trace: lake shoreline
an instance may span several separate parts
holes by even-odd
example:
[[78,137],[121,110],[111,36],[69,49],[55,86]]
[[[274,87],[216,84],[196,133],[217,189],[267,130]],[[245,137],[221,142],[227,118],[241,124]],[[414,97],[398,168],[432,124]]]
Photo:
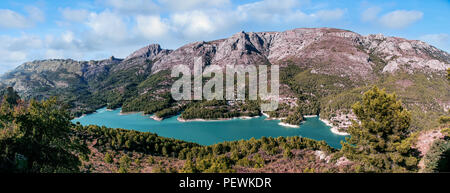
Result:
[[142,111],[136,111],[124,112],[121,110],[119,114],[119,115],[123,115],[138,114],[144,114],[144,112]]
[[[167,118],[162,121],[154,114],[142,114],[142,112],[131,112],[121,113],[129,116],[120,116],[121,108],[110,111],[103,108],[97,110],[97,112],[88,114],[78,119],[72,120],[73,123],[79,122],[83,125],[99,125],[114,128],[120,128],[145,132],[151,132],[165,137],[197,143],[204,145],[210,145],[225,141],[234,141],[243,139],[267,137],[292,136],[300,136],[316,140],[324,140],[331,146],[335,148],[341,148],[340,141],[345,139],[342,136],[334,134],[330,131],[330,127],[326,126],[318,117],[305,119],[300,125],[293,125],[282,123],[277,120],[267,120],[264,114],[257,116],[244,116],[212,120],[208,119],[202,119],[184,120],[178,115]],[[141,114],[128,115],[134,113],[139,113]]]
[[150,118],[156,121],[161,121],[165,119],[163,118],[155,116],[157,115],[152,115],[151,117],[150,115]]
[[73,120],[84,118],[84,117],[88,115],[86,114],[82,114],[81,116],[77,117],[76,116]]
[[[204,119],[200,118],[194,119],[184,119],[180,117],[177,117],[177,121],[180,122],[211,122],[226,121],[235,119],[248,120],[255,118],[262,117],[260,116],[242,116],[238,117],[227,118],[209,119]],[[340,131],[327,120],[319,118],[319,120],[323,122],[327,126],[331,127],[330,130],[333,134],[342,136],[346,136],[350,135],[349,133]],[[123,112],[121,108],[120,111],[119,115],[120,115],[142,114],[144,117],[145,115],[143,111],[141,111]],[[296,128],[300,128],[300,126],[281,122],[277,124],[283,127]],[[278,120],[280,121],[284,118],[271,118],[269,114],[266,113],[261,111],[262,116],[264,116],[267,118],[264,120]],[[166,118],[162,118],[155,116],[157,115],[151,115],[153,116],[149,116],[149,118],[159,122],[164,120]],[[99,112],[96,111],[95,112],[86,114],[83,114],[82,116],[74,118],[74,120],[79,119],[81,119],[90,114],[94,114]],[[307,118],[311,118],[320,117],[317,115],[305,115],[303,117]],[[105,109],[105,111],[113,111],[116,109]]]
[[294,125],[286,123],[281,122],[277,124],[284,127],[296,128],[300,128],[300,126],[298,125]]
[[268,113],[261,112],[262,115],[266,117],[265,121],[266,120],[280,120],[280,121],[284,118],[271,118],[270,115],[266,114]]
[[[206,122],[223,121],[237,119],[247,120],[260,117],[259,115],[257,116],[244,116],[228,118],[209,119],[195,118],[197,119],[183,119],[179,117],[176,119],[180,122]],[[144,117],[145,115],[143,111],[138,111],[124,112],[121,110],[119,114],[120,115],[140,114],[142,114]],[[151,115],[153,116],[148,117],[156,121],[162,121],[167,118],[171,118],[170,117],[162,118],[155,115]],[[108,110],[106,111],[114,111],[112,110],[106,109]]]
[[330,129],[332,133],[337,134],[335,135],[340,135],[344,136],[351,135],[348,133],[339,131],[337,127],[334,126],[327,120],[319,118],[319,120],[325,123],[326,125],[331,127]]
[[200,118],[192,119],[184,119],[180,117],[179,117],[176,119],[180,122],[209,122],[224,121],[236,119],[247,120],[260,117],[261,116],[252,116],[254,117],[246,116],[242,116],[238,117],[227,118],[209,119],[204,119]]

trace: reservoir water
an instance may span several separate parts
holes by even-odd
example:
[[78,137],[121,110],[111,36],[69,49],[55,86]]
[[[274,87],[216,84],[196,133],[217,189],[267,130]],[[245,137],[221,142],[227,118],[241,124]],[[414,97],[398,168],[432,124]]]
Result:
[[150,116],[139,113],[135,113],[123,115],[120,114],[121,109],[109,110],[103,108],[94,113],[72,120],[74,123],[79,122],[83,125],[93,125],[104,126],[112,128],[120,128],[155,133],[161,136],[173,138],[198,143],[204,145],[209,145],[225,141],[230,141],[254,138],[258,139],[262,137],[297,136],[305,137],[317,140],[324,140],[331,146],[337,148],[341,148],[340,141],[345,140],[345,136],[336,135],[330,131],[330,127],[316,117],[306,118],[306,121],[301,124],[299,128],[291,128],[278,125],[279,120],[265,120],[265,116],[249,119],[237,119],[220,121],[192,122],[179,122],[176,116],[160,121],[152,120]]

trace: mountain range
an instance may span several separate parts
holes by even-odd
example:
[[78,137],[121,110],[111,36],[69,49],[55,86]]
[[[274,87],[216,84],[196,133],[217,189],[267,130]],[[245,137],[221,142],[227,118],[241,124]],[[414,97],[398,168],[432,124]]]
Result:
[[[103,60],[77,61],[70,59],[52,59],[27,62],[0,77],[0,88],[13,87],[23,97],[41,99],[56,96],[67,102],[75,115],[92,112],[101,107],[115,108],[122,107],[124,111],[143,111],[147,113],[158,113],[164,116],[199,107],[188,102],[173,102],[166,95],[173,80],[168,72],[174,65],[183,64],[193,67],[194,57],[203,57],[203,66],[212,65],[266,65],[275,64],[281,67],[280,77],[282,93],[282,104],[278,113],[272,113],[271,116],[286,117],[296,111],[300,111],[302,115],[319,114],[322,118],[330,120],[337,127],[346,128],[352,115],[351,105],[360,99],[360,95],[374,84],[391,92],[396,92],[398,96],[412,113],[414,127],[419,130],[431,127],[440,115],[447,114],[450,107],[450,86],[447,81],[447,71],[450,67],[450,54],[421,41],[394,37],[388,37],[380,34],[364,36],[351,31],[331,28],[299,28],[280,32],[239,32],[228,38],[205,42],[205,41],[190,43],[174,50],[164,49],[158,44],[151,44],[132,53],[124,59],[112,57]],[[228,112],[237,111],[242,112],[243,104],[208,104],[215,106],[227,106],[224,110]]]

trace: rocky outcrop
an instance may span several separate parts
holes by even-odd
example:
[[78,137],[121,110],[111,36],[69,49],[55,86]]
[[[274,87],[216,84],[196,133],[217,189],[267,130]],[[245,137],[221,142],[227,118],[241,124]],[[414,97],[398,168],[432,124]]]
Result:
[[179,48],[175,50],[169,54],[162,57],[154,63],[151,70],[153,74],[162,70],[170,69],[174,66],[182,64],[187,65],[193,67],[194,59],[196,57],[202,57],[205,64],[210,64],[211,57],[215,55],[217,45],[219,41],[215,41],[211,42],[196,42],[188,44]]
[[402,69],[409,71],[420,69],[439,71],[449,68],[450,56],[448,53],[431,46],[424,42],[416,40],[407,40],[402,38],[392,37],[386,37],[380,34],[376,35],[370,35],[364,38],[364,45],[367,49],[369,51],[381,57],[388,64],[383,68],[383,72],[393,72]]
[[144,47],[134,52],[128,56],[126,57],[124,61],[126,61],[137,58],[142,58],[147,59],[154,60],[168,54],[172,52],[172,50],[165,49],[161,49],[161,48],[159,44],[151,44],[149,45]]
[[[280,32],[240,32],[228,38],[209,42],[197,42],[185,45],[167,55],[162,56],[151,68],[153,73],[181,64],[192,66],[194,57],[203,57],[205,65],[215,65],[224,66],[228,65],[269,64],[267,63],[286,65],[291,63],[311,68],[318,73],[331,74],[350,77],[354,79],[370,79],[375,77],[374,71],[381,66],[382,72],[391,73],[401,69],[409,71],[420,70],[442,71],[450,67],[450,54],[420,41],[377,35],[362,36],[351,31],[329,28],[301,28]],[[376,62],[374,58],[382,59]]]
[[14,70],[6,74],[1,77],[2,83],[7,86],[13,86],[16,91],[26,96],[32,95],[34,90],[37,89],[65,88],[72,84],[99,80],[99,78],[108,74],[111,67],[121,62],[123,60],[112,57],[108,59],[97,61],[77,61],[70,59],[65,60],[61,59],[39,60],[25,63],[18,67]]
[[112,68],[110,72],[116,73],[122,71],[129,71],[131,70],[136,71],[136,75],[146,75],[150,73],[153,63],[153,62],[157,61],[164,56],[170,54],[173,50],[161,49],[160,44],[151,44],[140,49],[134,52],[128,56],[120,63]]
[[135,51],[123,60],[112,57],[108,59],[99,61],[47,60],[28,62],[23,64],[11,72],[0,77],[2,86],[12,86],[20,92],[26,93],[35,88],[46,87],[50,88],[67,87],[75,79],[79,82],[100,81],[110,75],[126,71],[139,76],[147,76],[180,64],[193,66],[194,57],[203,57],[203,66],[214,65],[224,66],[229,65],[270,64],[278,64],[282,66],[293,64],[310,68],[312,73],[325,74],[330,74],[357,80],[372,80],[377,76],[378,70],[382,73],[391,73],[401,70],[412,72],[417,70],[439,72],[445,73],[446,68],[450,68],[450,54],[420,41],[379,35],[373,35],[363,36],[350,31],[330,28],[300,28],[281,32],[239,32],[228,38],[206,42],[196,42],[185,45],[175,50],[162,49],[159,44],[152,44]]
[[112,55],[109,59],[97,61],[92,60],[86,63],[88,64],[83,69],[83,78],[88,81],[97,81],[101,80],[99,78],[107,76],[111,68],[116,65],[122,62],[122,59],[118,59],[113,56]]

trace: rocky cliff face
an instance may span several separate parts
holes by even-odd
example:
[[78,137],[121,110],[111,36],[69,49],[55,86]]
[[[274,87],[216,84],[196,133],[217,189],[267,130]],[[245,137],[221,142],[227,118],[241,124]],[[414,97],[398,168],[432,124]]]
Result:
[[377,35],[362,36],[356,33],[344,30],[327,28],[313,28],[311,29],[295,29],[282,32],[264,32],[252,33],[240,32],[226,39],[207,42],[198,42],[189,44],[161,57],[152,67],[152,73],[167,69],[179,64],[193,65],[193,57],[203,56],[205,65],[217,65],[221,66],[243,64],[264,64],[268,62],[275,64],[285,65],[289,63],[293,63],[307,67],[313,68],[315,72],[357,78],[371,79],[375,76],[374,72],[379,68],[383,73],[390,73],[402,69],[411,72],[415,70],[436,71],[442,71],[450,67],[450,54],[420,41]]
[[367,50],[381,57],[388,64],[383,68],[383,72],[393,72],[402,68],[408,71],[416,69],[427,69],[437,71],[444,70],[449,67],[450,59],[450,55],[446,52],[440,50],[421,41],[413,40],[407,40],[402,38],[390,37],[386,37],[380,34],[378,35],[370,35],[364,38],[364,45]]
[[165,49],[161,49],[161,48],[159,44],[151,44],[138,50],[134,52],[125,58],[125,61],[130,60],[136,58],[142,58],[147,59],[154,60],[168,54],[172,52],[172,50]]
[[[336,127],[348,122],[350,107],[369,86],[374,84],[386,89],[390,92],[396,92],[408,109],[412,111],[413,123],[417,128],[431,127],[439,115],[448,114],[450,103],[450,86],[446,77],[446,69],[450,67],[450,54],[420,41],[377,35],[364,36],[345,30],[326,28],[309,28],[307,29],[295,29],[282,32],[239,32],[228,38],[206,42],[196,42],[185,45],[175,50],[162,49],[160,45],[152,44],[138,50],[123,59],[111,58],[98,61],[44,60],[24,63],[13,71],[0,77],[0,87],[12,86],[25,98],[46,98],[52,96],[57,96],[69,104],[73,113],[78,115],[94,111],[98,108],[106,106],[110,108],[126,107],[131,110],[145,110],[164,103],[164,96],[168,91],[173,80],[168,72],[173,66],[181,64],[193,67],[194,57],[203,57],[203,66],[212,65],[253,65],[280,64],[285,84],[281,85],[280,105],[299,105],[305,113],[319,113],[323,117],[333,121]],[[290,109],[282,109],[282,113],[289,113]]]
[[224,66],[229,65],[270,64],[278,64],[282,66],[293,64],[309,68],[315,73],[337,75],[343,77],[348,77],[354,80],[371,80],[380,73],[391,73],[402,70],[412,73],[417,70],[424,71],[443,72],[450,67],[450,54],[420,41],[377,35],[363,36],[350,31],[328,28],[303,28],[279,32],[239,32],[228,38],[207,42],[196,42],[185,45],[175,50],[162,49],[160,45],[154,44],[142,48],[131,54],[123,60],[114,58],[98,61],[50,60],[36,61],[24,63],[13,71],[4,75],[0,78],[3,86],[12,86],[20,92],[25,93],[34,87],[42,87],[55,88],[68,86],[73,78],[81,82],[99,81],[112,74],[133,69],[133,74],[145,76],[169,69],[178,64],[183,64],[192,66],[194,57],[203,57],[203,64]]
[[121,62],[123,60],[112,57],[108,59],[97,61],[77,61],[69,59],[65,60],[59,59],[42,60],[25,63],[18,67],[14,70],[2,76],[0,79],[4,86],[13,86],[15,90],[27,96],[32,94],[33,90],[40,89],[65,88],[74,83],[80,83],[88,81],[97,81],[99,77],[108,75],[110,67]]
[[118,59],[112,56],[109,59],[97,61],[92,60],[88,62],[87,63],[82,70],[82,77],[88,81],[95,80],[95,81],[99,81],[100,79],[99,78],[103,76],[106,76],[109,72],[111,67],[116,65],[120,63],[123,59]]

